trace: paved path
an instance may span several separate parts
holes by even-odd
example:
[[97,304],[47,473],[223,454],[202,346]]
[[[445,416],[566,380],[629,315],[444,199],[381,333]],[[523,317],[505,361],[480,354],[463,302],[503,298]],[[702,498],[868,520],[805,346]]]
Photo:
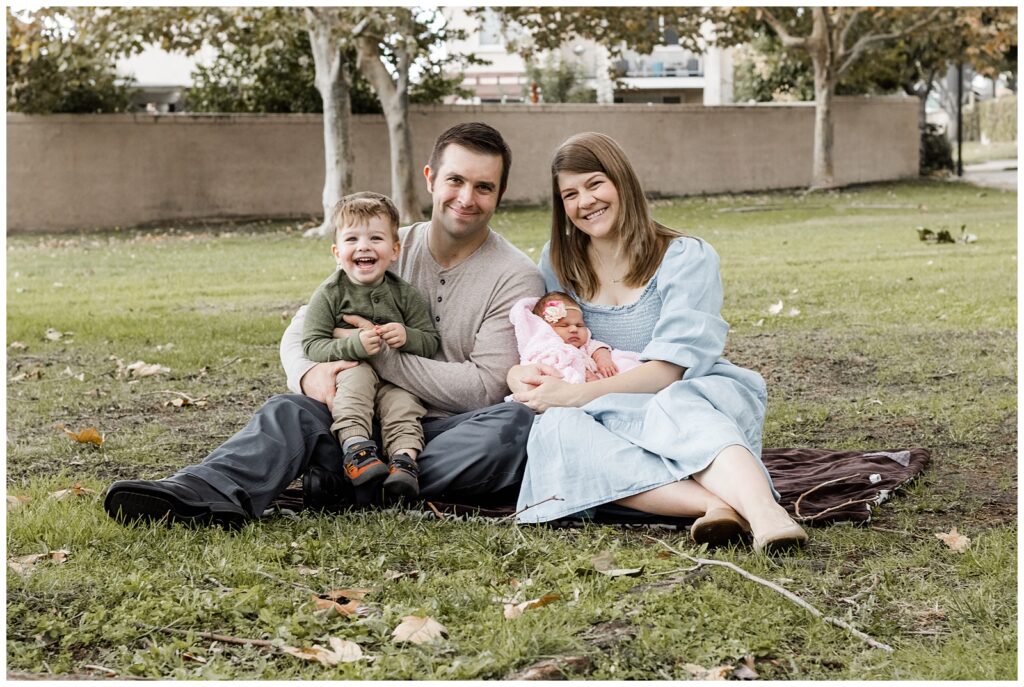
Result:
[[1017,191],[1017,159],[1005,159],[973,164],[964,166],[963,181],[976,185],[1010,191]]

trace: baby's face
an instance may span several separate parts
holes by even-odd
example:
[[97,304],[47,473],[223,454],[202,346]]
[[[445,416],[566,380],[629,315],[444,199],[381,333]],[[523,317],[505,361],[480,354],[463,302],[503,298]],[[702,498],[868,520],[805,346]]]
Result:
[[554,330],[561,338],[566,343],[578,348],[584,345],[589,341],[590,335],[589,329],[585,326],[582,314],[578,309],[567,309],[564,317],[551,325]]

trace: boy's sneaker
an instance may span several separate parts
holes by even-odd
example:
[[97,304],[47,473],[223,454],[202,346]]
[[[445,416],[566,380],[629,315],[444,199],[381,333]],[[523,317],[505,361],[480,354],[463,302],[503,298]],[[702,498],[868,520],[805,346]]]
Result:
[[354,443],[343,455],[343,468],[345,474],[354,486],[359,486],[374,482],[383,478],[388,474],[388,468],[380,459],[378,455],[378,448],[375,442],[371,440]]
[[419,471],[416,461],[401,452],[391,458],[388,476],[383,485],[385,502],[390,503],[395,503],[401,500],[410,501],[419,496],[418,475]]

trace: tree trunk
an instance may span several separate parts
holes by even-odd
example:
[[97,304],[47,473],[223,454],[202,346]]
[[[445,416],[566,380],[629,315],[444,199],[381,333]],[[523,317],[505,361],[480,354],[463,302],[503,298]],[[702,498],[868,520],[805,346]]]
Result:
[[832,108],[835,87],[831,65],[825,64],[812,54],[814,69],[815,93],[815,122],[813,151],[812,190],[835,188],[834,171],[834,130]]
[[412,156],[412,143],[408,111],[409,70],[412,58],[408,50],[401,46],[396,46],[395,53],[397,81],[389,73],[382,61],[378,40],[370,36],[361,36],[358,41],[358,66],[375,91],[382,105],[385,120],[388,128],[391,172],[391,194],[403,223],[410,223],[422,219],[422,214],[416,200],[415,186],[417,175]]
[[324,215],[322,225],[306,232],[305,236],[327,236],[333,231],[330,221],[333,209],[337,203],[351,189],[353,162],[351,132],[351,83],[344,59],[337,41],[333,38],[330,25],[323,21],[311,21],[308,31],[315,66],[315,85],[322,98],[323,108],[325,179],[322,197]]

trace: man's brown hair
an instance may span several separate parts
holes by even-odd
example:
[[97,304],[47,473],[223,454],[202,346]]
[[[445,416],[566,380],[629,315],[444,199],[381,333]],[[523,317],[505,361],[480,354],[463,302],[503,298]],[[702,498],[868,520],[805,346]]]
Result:
[[358,192],[343,197],[336,205],[333,211],[331,220],[335,233],[344,227],[367,222],[376,217],[380,217],[388,221],[391,227],[394,241],[399,241],[398,227],[399,223],[399,214],[395,205],[387,196],[373,192]]
[[428,164],[434,174],[438,171],[445,149],[453,143],[478,153],[500,156],[502,160],[502,170],[497,197],[499,204],[506,189],[511,162],[511,151],[499,132],[491,126],[481,122],[469,122],[457,124],[445,131],[436,140]]

